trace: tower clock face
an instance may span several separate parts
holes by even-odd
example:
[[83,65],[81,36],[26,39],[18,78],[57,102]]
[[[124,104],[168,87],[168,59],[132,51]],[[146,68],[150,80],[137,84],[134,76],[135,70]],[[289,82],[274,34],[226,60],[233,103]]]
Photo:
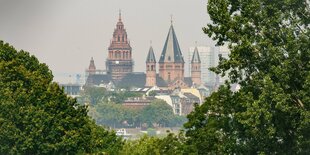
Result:
[[117,64],[119,64],[119,61],[114,62]]

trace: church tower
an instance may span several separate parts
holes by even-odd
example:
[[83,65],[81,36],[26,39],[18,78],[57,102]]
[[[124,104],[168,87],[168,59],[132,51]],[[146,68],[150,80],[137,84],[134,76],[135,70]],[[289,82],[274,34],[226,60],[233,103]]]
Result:
[[95,64],[92,56],[90,61],[89,68],[85,71],[89,74],[87,75],[94,74],[96,73],[96,69]]
[[175,80],[184,80],[184,61],[175,32],[171,21],[171,25],[165,42],[163,50],[160,57],[159,64],[159,76],[164,80],[169,83]]
[[156,61],[154,52],[152,46],[151,46],[148,53],[146,61],[146,82],[145,86],[156,86]]
[[122,79],[126,74],[133,72],[133,71],[132,48],[131,48],[129,40],[127,38],[127,33],[123,23],[121,19],[121,13],[119,13],[119,21],[118,21],[115,29],[114,30],[113,37],[111,41],[110,45],[108,49],[109,53],[108,54],[108,58],[106,62],[107,73],[111,75],[111,76],[114,81],[118,81]]
[[200,85],[201,83],[201,62],[197,47],[196,46],[192,57],[191,64],[191,78],[193,83],[197,85]]

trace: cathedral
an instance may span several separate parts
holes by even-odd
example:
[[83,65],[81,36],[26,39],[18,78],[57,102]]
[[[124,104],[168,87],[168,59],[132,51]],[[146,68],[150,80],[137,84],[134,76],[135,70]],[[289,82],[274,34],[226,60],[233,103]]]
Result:
[[[140,88],[145,87],[151,87],[156,86],[160,88],[166,88],[170,89],[181,88],[186,88],[201,85],[201,63],[197,47],[196,47],[190,63],[191,67],[191,77],[184,77],[185,62],[174,29],[172,22],[167,35],[162,52],[159,58],[158,66],[152,45],[149,49],[146,60],[146,73],[134,72],[133,71],[132,49],[127,37],[127,33],[121,18],[121,14],[119,14],[119,18],[114,31],[113,36],[108,49],[108,56],[106,62],[106,70],[102,71],[96,70],[95,64],[93,58],[91,58],[89,67],[86,71],[87,78],[86,81],[86,85],[96,85],[112,83],[119,87],[136,87]],[[157,65],[159,73],[156,72]]]
[[131,55],[132,49],[130,43],[127,38],[127,33],[123,23],[121,19],[121,14],[119,14],[119,22],[118,20],[115,30],[114,28],[113,38],[108,49],[108,58],[106,62],[106,67],[107,73],[111,75],[113,81],[119,81],[123,79],[126,74],[133,72],[133,66],[132,53]]

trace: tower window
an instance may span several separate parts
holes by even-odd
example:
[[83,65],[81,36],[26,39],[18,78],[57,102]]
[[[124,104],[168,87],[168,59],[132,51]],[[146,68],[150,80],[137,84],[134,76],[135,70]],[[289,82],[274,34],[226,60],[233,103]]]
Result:
[[118,36],[118,41],[120,41],[120,36]]
[[171,77],[170,76],[170,72],[168,72],[168,81],[170,81]]
[[169,55],[168,57],[168,61],[171,61],[171,57]]

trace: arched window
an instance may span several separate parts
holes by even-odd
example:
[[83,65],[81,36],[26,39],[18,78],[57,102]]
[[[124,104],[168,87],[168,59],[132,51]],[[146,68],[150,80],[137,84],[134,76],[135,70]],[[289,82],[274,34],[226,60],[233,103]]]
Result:
[[124,42],[124,36],[122,36],[122,42]]
[[118,36],[118,41],[120,41],[120,36]]
[[171,79],[170,72],[168,72],[168,81],[172,80]]

